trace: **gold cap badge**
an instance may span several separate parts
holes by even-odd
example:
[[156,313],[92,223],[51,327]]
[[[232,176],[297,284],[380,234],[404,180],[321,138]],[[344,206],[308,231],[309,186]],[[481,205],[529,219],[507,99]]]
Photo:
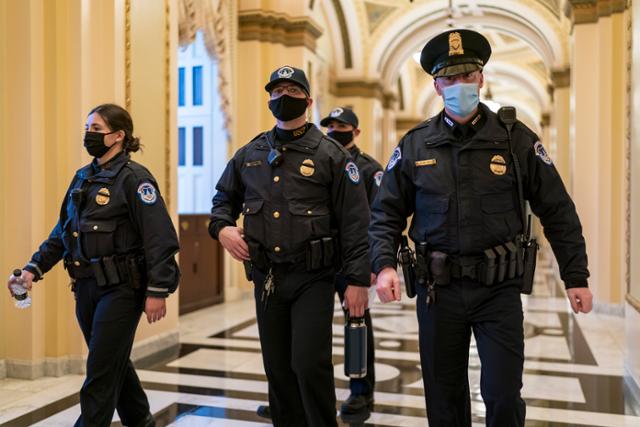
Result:
[[314,162],[310,159],[305,159],[300,167],[300,172],[303,176],[307,176],[308,177],[313,175],[315,171],[315,167]]
[[97,192],[96,199],[95,199],[97,204],[103,206],[109,203],[110,199],[110,192],[108,188],[104,187]]
[[507,169],[506,162],[504,158],[500,155],[494,155],[491,160],[490,165],[490,170],[496,175],[503,175],[506,173]]
[[453,32],[449,34],[449,56],[458,55],[464,55],[464,50],[462,44],[462,40],[461,36],[459,32]]

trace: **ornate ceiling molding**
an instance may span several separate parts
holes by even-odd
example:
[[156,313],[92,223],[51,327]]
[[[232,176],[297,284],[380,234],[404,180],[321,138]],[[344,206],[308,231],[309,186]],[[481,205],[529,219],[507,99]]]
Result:
[[243,41],[256,41],[276,43],[288,46],[304,46],[315,53],[317,44],[317,39],[321,36],[323,32],[319,25],[311,19],[307,17],[293,17],[283,14],[260,11],[251,11],[239,13],[238,22],[239,26],[238,31],[238,40]]

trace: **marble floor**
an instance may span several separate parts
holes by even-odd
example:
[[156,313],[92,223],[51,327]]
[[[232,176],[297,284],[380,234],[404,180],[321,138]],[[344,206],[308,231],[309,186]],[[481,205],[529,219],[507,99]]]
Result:
[[[623,364],[624,322],[622,318],[603,314],[574,315],[553,276],[550,263],[541,260],[537,273],[534,294],[523,299],[525,310],[526,354],[523,395],[527,403],[527,427],[640,426],[640,402],[634,401],[625,385]],[[138,373],[147,392],[158,426],[205,426],[254,427],[271,425],[255,414],[256,406],[267,403],[267,384],[262,365],[253,302],[248,300],[224,304],[189,314],[180,318],[180,347],[171,358],[159,363],[138,365]],[[373,304],[372,311],[376,342],[376,369],[377,381],[374,410],[364,426],[427,426],[419,362],[414,300],[405,300],[389,305]],[[79,413],[78,393],[83,378],[77,374],[58,378],[47,377],[32,381],[10,379],[0,380],[0,426],[71,426]],[[343,317],[337,303],[334,324],[334,360],[338,401],[348,397],[348,383],[343,374]],[[474,427],[484,426],[484,407],[479,392],[479,358],[472,342],[469,373],[471,385]],[[113,425],[120,426],[116,415]]]

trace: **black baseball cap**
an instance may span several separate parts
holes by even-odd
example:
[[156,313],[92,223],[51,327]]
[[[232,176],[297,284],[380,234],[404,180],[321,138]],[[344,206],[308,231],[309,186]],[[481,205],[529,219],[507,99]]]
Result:
[[358,128],[358,118],[356,114],[350,109],[345,107],[337,107],[330,112],[329,115],[321,120],[320,125],[326,128],[332,120],[335,120],[343,123],[352,125],[354,128]]
[[282,82],[289,81],[301,86],[308,96],[310,93],[310,86],[306,76],[303,70],[290,66],[286,65],[277,69],[271,73],[270,80],[265,86],[265,90],[270,93],[277,84]]
[[431,39],[424,47],[421,53],[420,64],[426,72],[434,77],[451,76],[470,72],[482,69],[491,56],[491,47],[487,39],[477,31],[461,29],[453,29],[440,34]]

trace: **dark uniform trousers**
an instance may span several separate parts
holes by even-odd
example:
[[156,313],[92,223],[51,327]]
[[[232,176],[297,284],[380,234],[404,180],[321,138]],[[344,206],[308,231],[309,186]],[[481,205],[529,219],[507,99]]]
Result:
[[323,426],[336,426],[336,402],[332,360],[332,331],[335,269],[329,268],[307,272],[303,265],[275,264],[273,268],[275,292],[269,296],[265,307],[262,296],[266,274],[254,268],[255,297],[259,331],[264,365],[269,384],[269,401],[273,423],[277,426]]
[[86,368],[86,379],[80,391],[81,414],[74,426],[110,426],[115,408],[125,426],[135,426],[139,423],[143,423],[149,412],[149,403],[129,358],[136,330],[143,308],[145,297],[144,290],[134,290],[127,284],[99,287],[94,278],[78,279],[75,285],[76,315],[89,350]]
[[[370,310],[366,308],[364,317],[367,330],[367,375],[363,378],[350,378],[350,390],[352,395],[370,395],[374,392],[375,382],[375,349],[374,351],[375,345]],[[338,272],[335,279],[335,288],[339,296],[341,303],[344,302],[344,295],[347,287],[347,283],[343,275]]]
[[436,286],[436,302],[427,307],[426,301],[427,291],[424,286],[417,286],[417,313],[419,321],[419,344],[429,427],[471,427],[471,411],[469,397],[468,367],[470,335],[473,330],[481,363],[481,393],[486,406],[486,426],[491,427],[509,427],[524,426],[525,404],[520,394],[524,359],[524,346],[523,317],[519,286],[512,282],[490,287],[465,279],[452,281],[449,286]]

